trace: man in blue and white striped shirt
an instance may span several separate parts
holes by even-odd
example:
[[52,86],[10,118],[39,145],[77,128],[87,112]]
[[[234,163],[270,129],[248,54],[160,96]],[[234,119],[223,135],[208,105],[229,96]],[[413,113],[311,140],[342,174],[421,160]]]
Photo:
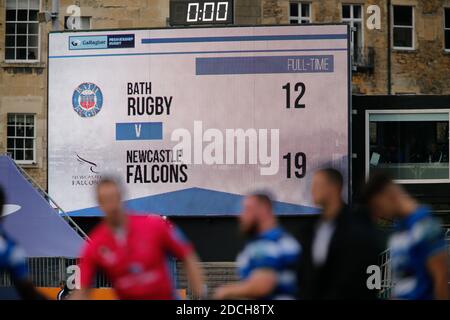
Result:
[[237,263],[239,268],[240,282],[220,287],[215,294],[215,298],[220,299],[294,299],[297,293],[297,282],[295,269],[300,256],[301,250],[299,243],[279,226],[272,209],[272,202],[266,194],[254,194],[245,198],[243,211],[239,218],[241,231],[251,238],[242,251],[238,256]]

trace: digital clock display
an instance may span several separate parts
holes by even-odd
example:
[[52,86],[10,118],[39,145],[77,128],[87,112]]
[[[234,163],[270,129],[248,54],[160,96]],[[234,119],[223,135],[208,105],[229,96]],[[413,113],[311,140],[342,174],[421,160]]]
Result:
[[181,25],[186,25],[233,24],[233,0],[171,0],[170,5],[170,25],[174,26]]

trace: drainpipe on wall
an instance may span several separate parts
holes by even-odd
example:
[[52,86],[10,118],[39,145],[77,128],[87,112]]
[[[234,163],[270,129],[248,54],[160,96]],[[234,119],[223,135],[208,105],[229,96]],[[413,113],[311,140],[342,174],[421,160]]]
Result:
[[59,22],[58,18],[59,12],[59,0],[52,0],[52,7],[51,11],[52,23],[52,30],[54,31],[59,30]]
[[391,45],[392,42],[391,37],[392,37],[391,30],[391,10],[392,12],[391,0],[387,0],[387,33],[388,37],[387,52],[387,91],[388,95],[392,95],[392,81],[391,68],[392,70],[391,61],[392,50]]

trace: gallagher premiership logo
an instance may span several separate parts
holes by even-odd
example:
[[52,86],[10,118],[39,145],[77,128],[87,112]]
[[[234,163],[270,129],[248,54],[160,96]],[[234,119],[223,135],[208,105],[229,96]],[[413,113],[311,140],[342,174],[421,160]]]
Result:
[[79,116],[84,117],[92,117],[99,113],[102,107],[103,101],[103,96],[101,91],[99,87],[92,83],[82,83],[75,89],[72,98],[72,104],[75,111]]

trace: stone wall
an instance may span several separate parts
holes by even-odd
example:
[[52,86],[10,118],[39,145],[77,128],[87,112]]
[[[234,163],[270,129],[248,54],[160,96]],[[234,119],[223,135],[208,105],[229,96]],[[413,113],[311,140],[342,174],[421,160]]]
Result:
[[[413,5],[415,9],[415,24],[416,46],[413,51],[398,51],[392,50],[392,94],[412,93],[417,94],[450,94],[450,53],[444,51],[443,27],[444,7],[450,7],[450,0],[392,0],[392,5]],[[364,30],[364,46],[374,48],[375,67],[373,72],[354,72],[353,77],[353,92],[360,94],[388,94],[387,82],[388,76],[388,37],[387,0],[312,0],[312,18],[312,23],[325,23],[340,22],[342,3],[364,3],[364,17],[368,18],[367,9],[369,5],[376,4],[381,8],[381,30]],[[262,9],[263,15],[262,24],[285,24],[289,23],[288,17],[290,0],[262,0]]]
[[409,1],[403,0],[396,0],[392,3],[399,4],[413,3],[415,5],[416,37],[416,42],[415,49],[411,51],[394,51],[392,57],[393,89],[393,93],[447,94],[450,94],[450,52],[444,52],[443,15],[444,17],[443,6],[450,7],[450,1],[446,0]]

